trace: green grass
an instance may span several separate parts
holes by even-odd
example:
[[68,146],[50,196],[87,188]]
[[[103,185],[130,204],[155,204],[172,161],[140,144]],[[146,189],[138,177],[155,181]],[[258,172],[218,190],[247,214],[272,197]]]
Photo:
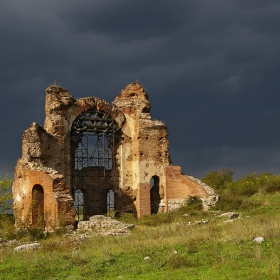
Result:
[[[24,251],[14,252],[13,247],[0,247],[0,279],[123,279],[226,279],[280,279],[280,215],[278,207],[280,195],[276,193],[272,195],[268,194],[251,196],[248,200],[251,204],[239,211],[241,218],[236,220],[232,223],[226,223],[213,212],[206,212],[184,208],[173,213],[154,215],[138,220],[128,214],[120,219],[137,224],[131,235],[119,237],[93,237],[85,241],[75,242],[68,240],[61,235],[53,234],[39,241],[42,245],[41,249],[33,251]],[[209,223],[204,225],[187,226],[189,222],[208,218]],[[256,236],[263,236],[266,241],[261,244],[257,244],[252,241]],[[3,227],[0,231],[0,236],[4,235]],[[28,236],[24,236],[22,240],[27,241]],[[190,216],[182,216],[186,212]],[[148,256],[151,260],[144,260]]]

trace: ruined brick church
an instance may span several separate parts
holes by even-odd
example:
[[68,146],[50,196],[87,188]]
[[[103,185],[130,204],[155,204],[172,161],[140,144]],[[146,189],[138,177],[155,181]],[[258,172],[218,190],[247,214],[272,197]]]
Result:
[[160,121],[151,118],[149,98],[143,87],[137,83],[133,83],[126,86],[111,104],[99,97],[89,97],[77,99],[71,96],[67,90],[55,85],[46,88],[45,122],[43,127],[34,122],[23,134],[22,141],[22,157],[18,160],[15,170],[15,176],[12,188],[14,200],[14,213],[17,227],[36,225],[42,220],[47,229],[58,227],[62,224],[71,228],[77,219],[81,219],[98,214],[105,214],[111,211],[122,213],[131,212],[140,217],[160,212],[167,212],[182,205],[189,196],[195,195],[203,199],[213,197],[215,202],[215,194],[212,189],[193,177],[182,175],[180,167],[172,165],[169,153],[168,131],[166,125]]

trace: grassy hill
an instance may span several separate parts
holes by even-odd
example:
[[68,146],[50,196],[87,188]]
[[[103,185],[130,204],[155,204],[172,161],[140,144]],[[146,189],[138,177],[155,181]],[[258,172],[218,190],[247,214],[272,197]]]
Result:
[[[37,239],[42,245],[40,249],[29,251],[13,251],[14,245],[0,248],[0,279],[172,279],[280,279],[280,212],[279,208],[280,194],[277,188],[278,177],[271,174],[248,175],[236,182],[231,179],[226,180],[216,188],[221,197],[219,204],[211,211],[205,212],[200,209],[199,202],[193,203],[172,213],[154,215],[140,219],[127,215],[118,218],[124,222],[137,224],[130,235],[123,236],[91,237],[87,239],[74,241],[64,236],[64,232],[58,232],[44,236],[39,230],[19,233],[14,233],[9,222],[4,223],[2,218],[2,227],[0,231],[0,238],[14,238],[26,242]],[[240,216],[228,223],[226,218],[217,216],[229,210],[237,212]],[[252,241],[259,236],[263,236],[265,241],[260,244]],[[243,192],[249,185],[256,191]],[[274,180],[274,188],[269,182]],[[203,180],[207,183],[208,174]],[[216,173],[221,175],[224,171]]]

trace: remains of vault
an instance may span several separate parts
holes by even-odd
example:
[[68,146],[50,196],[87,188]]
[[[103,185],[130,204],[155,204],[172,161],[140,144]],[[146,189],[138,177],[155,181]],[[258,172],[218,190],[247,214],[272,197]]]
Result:
[[[168,128],[160,121],[151,119],[149,98],[143,87],[137,83],[132,83],[123,89],[111,104],[104,100],[96,97],[89,97],[77,99],[73,98],[67,90],[54,85],[46,88],[45,122],[43,127],[34,122],[23,134],[22,141],[22,156],[17,163],[13,185],[14,207],[14,213],[17,227],[42,224],[48,229],[58,227],[62,225],[71,228],[74,224],[76,219],[83,219],[98,214],[105,214],[109,211],[120,212],[132,212],[139,217],[153,213],[166,212],[181,206],[188,196],[197,196],[208,202],[210,197],[215,201],[216,196],[212,189],[195,178],[182,175],[180,167],[172,165],[169,153]],[[206,202],[205,207],[209,206]]]

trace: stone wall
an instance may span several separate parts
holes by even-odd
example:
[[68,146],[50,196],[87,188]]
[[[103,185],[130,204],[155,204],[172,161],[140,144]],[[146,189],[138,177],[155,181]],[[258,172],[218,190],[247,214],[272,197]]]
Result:
[[[168,131],[165,124],[160,121],[152,119],[150,114],[151,108],[148,95],[142,86],[137,83],[132,83],[123,89],[111,104],[104,100],[96,97],[89,97],[77,99],[71,96],[67,90],[56,86],[51,86],[46,89],[46,114],[44,128],[34,123],[23,133],[22,144],[22,156],[15,169],[15,177],[13,185],[15,219],[18,227],[34,224],[35,210],[40,208],[32,199],[35,189],[42,190],[43,221],[46,228],[60,227],[60,225],[73,226],[75,218],[73,205],[75,190],[80,189],[84,195],[84,212],[88,215],[103,214],[106,210],[106,193],[110,190],[114,191],[114,206],[116,212],[132,212],[139,217],[153,213],[170,211],[176,203],[171,202],[185,199],[190,195],[195,195],[204,199],[213,194],[199,183],[181,174],[181,167],[172,165],[169,153]],[[113,120],[116,131],[108,136],[108,146],[112,155],[112,164],[109,169],[99,163],[96,165],[78,168],[75,165],[76,150],[79,146],[85,133],[92,133],[93,120],[97,125],[107,119]],[[79,136],[73,136],[73,123],[80,118],[88,118],[82,113],[91,111],[103,113],[98,118],[86,120],[88,127],[82,127]],[[97,172],[104,169],[102,176]],[[101,133],[101,128],[96,134]]]
[[158,176],[161,185],[165,184],[164,170],[164,166],[168,166],[170,162],[169,150],[168,131],[164,123],[152,119],[150,115],[151,107],[149,101],[149,97],[142,86],[137,83],[134,83],[129,85],[121,91],[121,94],[116,97],[113,103],[114,106],[125,115],[126,121],[122,130],[122,140],[119,147],[118,155],[119,180],[123,187],[135,190],[137,195],[133,197],[138,217],[151,214],[150,180],[154,176]]

